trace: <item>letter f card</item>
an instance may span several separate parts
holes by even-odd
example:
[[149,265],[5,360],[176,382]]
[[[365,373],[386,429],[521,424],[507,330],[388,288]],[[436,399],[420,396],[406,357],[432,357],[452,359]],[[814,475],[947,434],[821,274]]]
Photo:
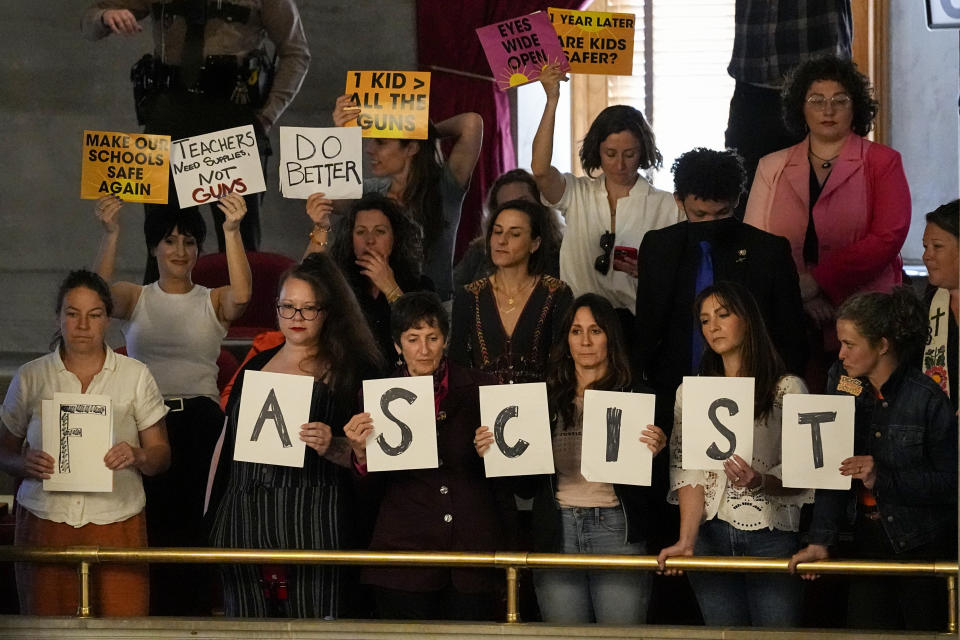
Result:
[[364,410],[372,416],[373,430],[366,443],[367,467],[369,471],[382,471],[433,468],[438,468],[437,432],[438,428],[435,410],[433,376],[415,376],[368,380],[363,381]]

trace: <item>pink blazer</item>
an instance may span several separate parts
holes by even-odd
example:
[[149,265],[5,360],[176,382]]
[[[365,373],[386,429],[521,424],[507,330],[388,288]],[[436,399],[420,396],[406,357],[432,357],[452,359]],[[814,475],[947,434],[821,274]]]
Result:
[[802,252],[809,214],[809,183],[808,138],[793,146],[761,158],[748,200],[744,222],[774,234],[788,238],[799,274],[809,272],[832,303],[838,305],[852,294],[861,291],[888,291],[902,282],[902,260],[899,254],[910,227],[911,199],[899,152],[850,133],[814,207],[813,214],[819,245],[819,264],[808,267],[804,262]]

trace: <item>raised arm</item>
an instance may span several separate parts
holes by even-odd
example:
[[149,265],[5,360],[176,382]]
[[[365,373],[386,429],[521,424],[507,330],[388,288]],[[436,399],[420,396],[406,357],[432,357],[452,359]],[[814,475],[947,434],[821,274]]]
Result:
[[565,189],[565,182],[561,173],[552,164],[552,158],[556,111],[559,99],[559,82],[567,78],[557,65],[547,65],[539,77],[546,94],[546,102],[541,120],[533,142],[531,165],[532,172],[542,195],[549,203],[556,204],[563,196]]
[[239,229],[241,221],[246,213],[246,204],[242,196],[232,192],[221,199],[217,206],[225,215],[223,226],[225,241],[225,250],[230,284],[216,289],[211,294],[218,317],[227,326],[242,315],[252,295],[252,275]]
[[123,205],[123,200],[116,196],[109,195],[98,200],[95,207],[95,214],[104,230],[93,270],[104,279],[107,283],[111,283],[111,293],[114,304],[113,317],[124,319],[129,319],[139,297],[142,286],[129,282],[122,282],[112,283],[114,272],[120,232],[120,211]]
[[456,115],[436,124],[440,138],[454,138],[454,144],[447,160],[448,165],[452,174],[458,185],[465,189],[469,183],[474,169],[477,163],[482,144],[483,132],[483,119],[478,113],[468,112]]

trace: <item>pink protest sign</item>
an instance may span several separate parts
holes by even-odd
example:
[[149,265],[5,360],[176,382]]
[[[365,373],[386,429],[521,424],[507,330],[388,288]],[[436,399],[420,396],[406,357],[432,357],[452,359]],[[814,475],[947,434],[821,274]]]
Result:
[[570,66],[548,14],[541,11],[475,29],[479,38],[499,89],[504,90],[534,81],[539,77],[542,67],[548,64],[560,64],[563,71],[568,71]]

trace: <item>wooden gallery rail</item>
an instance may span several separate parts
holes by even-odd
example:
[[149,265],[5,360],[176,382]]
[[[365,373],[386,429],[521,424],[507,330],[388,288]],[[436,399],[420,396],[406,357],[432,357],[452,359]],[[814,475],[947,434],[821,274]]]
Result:
[[[259,550],[204,548],[139,548],[69,547],[65,548],[0,546],[0,561],[30,561],[78,565],[79,583],[78,617],[91,617],[89,579],[90,566],[99,563],[315,564],[332,565],[450,566],[505,569],[507,589],[506,623],[518,623],[517,573],[519,569],[629,569],[651,571],[659,569],[655,556],[552,554],[517,552],[471,553],[350,551]],[[798,571],[831,574],[931,576],[945,579],[948,602],[948,633],[957,632],[957,562],[901,562],[854,560],[832,560],[798,564]],[[674,557],[667,560],[667,568],[689,571],[719,571],[781,573],[787,572],[788,559],[749,557]]]

